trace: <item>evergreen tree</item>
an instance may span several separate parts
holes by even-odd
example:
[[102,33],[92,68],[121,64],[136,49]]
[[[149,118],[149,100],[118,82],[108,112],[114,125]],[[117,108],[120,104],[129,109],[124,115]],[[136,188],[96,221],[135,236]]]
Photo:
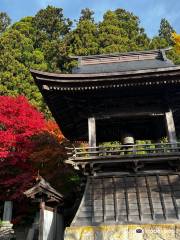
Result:
[[127,11],[123,9],[118,9],[114,11],[107,11],[104,15],[103,21],[99,24],[99,35],[98,39],[100,47],[100,53],[104,53],[123,52],[138,50],[143,50],[148,48],[149,40],[147,36],[144,31],[144,29],[139,26],[140,22],[138,17]]
[[68,47],[64,39],[63,40],[59,40],[45,41],[42,46],[42,50],[44,54],[46,63],[47,63],[47,67],[49,72],[66,72],[71,68],[68,64],[70,60],[70,59],[68,56]]
[[67,47],[64,40],[65,35],[70,32],[70,30],[72,23],[69,19],[64,17],[62,8],[58,8],[51,6],[49,6],[45,9],[43,9],[38,12],[33,19],[33,26],[35,30],[35,41],[34,43],[35,47],[39,48],[43,51],[45,58],[46,64],[47,62],[48,71],[55,71],[60,72],[65,71],[66,67],[63,65],[65,65],[68,58],[67,55]]
[[86,9],[82,9],[81,12],[80,21],[83,20],[89,20],[93,22],[94,20],[94,16],[93,18],[94,13],[95,12],[88,8],[84,8]]
[[[20,94],[24,95],[36,106],[42,111],[49,115],[49,112],[35,83],[34,82],[29,70],[31,68],[46,71],[60,71],[63,69],[63,65],[66,60],[65,56],[67,51],[62,39],[68,28],[68,24],[63,23],[64,19],[60,13],[61,9],[54,11],[54,8],[48,6],[48,8],[37,13],[36,17],[40,20],[40,16],[43,23],[46,20],[42,18],[42,11],[52,13],[52,20],[58,24],[51,30],[52,35],[52,39],[50,39],[50,26],[47,26],[46,32],[42,25],[37,24],[34,17],[27,17],[14,24],[0,36],[0,50],[1,54],[0,65],[0,89],[1,95],[7,95],[16,96]],[[46,19],[48,25],[51,21]],[[58,39],[53,39],[55,35]],[[58,19],[57,13],[60,15]],[[37,25],[33,25],[35,21]]]
[[162,38],[158,36],[154,36],[156,37],[153,37],[149,45],[149,48],[152,49],[163,49],[168,47],[169,45],[165,38]]
[[20,27],[21,23],[18,24],[19,31],[16,29],[17,25],[10,28],[0,37],[0,50],[1,54],[0,63],[0,89],[1,95],[11,95],[9,96],[25,95],[34,105],[38,106],[41,110],[45,109],[45,105],[42,99],[42,97],[35,84],[29,71],[30,68],[33,68],[41,70],[47,70],[47,65],[44,59],[43,52],[39,49],[34,49],[33,42],[29,35],[22,34],[25,32],[29,32],[29,25],[23,25],[23,31]]
[[7,14],[7,13],[4,12],[0,12],[0,34],[2,34],[10,24],[11,22],[11,20]]
[[63,37],[64,35],[68,33],[72,24],[72,23],[70,20],[70,19],[64,17],[62,8],[58,8],[51,6],[47,6],[47,8],[45,9],[40,10],[35,16],[33,20],[33,26],[38,30],[38,34],[39,32],[44,33],[45,37],[46,38],[51,41],[52,40],[59,39]]
[[175,31],[168,21],[164,18],[163,18],[160,23],[159,36],[160,38],[164,38],[170,46],[171,44],[172,46],[172,33],[175,32]]
[[88,9],[84,9],[81,11],[81,15],[76,27],[65,39],[67,42],[68,47],[69,45],[69,53],[75,55],[90,55],[97,54],[98,52],[99,47],[97,39],[98,35],[97,23],[96,25],[94,22],[93,13],[94,12]]

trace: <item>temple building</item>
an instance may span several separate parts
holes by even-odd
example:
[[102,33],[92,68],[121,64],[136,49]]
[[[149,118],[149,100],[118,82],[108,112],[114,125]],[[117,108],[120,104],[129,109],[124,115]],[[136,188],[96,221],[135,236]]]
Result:
[[[80,205],[70,227],[66,229],[65,239],[77,240],[82,239],[103,239],[111,235],[110,239],[136,239],[134,235],[127,235],[122,231],[121,226],[127,228],[131,225],[138,227],[147,224],[154,226],[160,224],[162,228],[169,226],[175,237],[175,231],[179,231],[180,215],[180,145],[177,140],[180,135],[180,67],[173,64],[166,56],[166,50],[147,51],[91,56],[75,57],[78,61],[78,66],[74,68],[72,74],[57,74],[31,70],[32,75],[56,121],[59,125],[65,137],[72,141],[88,142],[90,144],[81,148],[69,148],[69,158],[66,163],[71,164],[87,177],[86,188]],[[162,233],[163,239],[179,239]],[[139,230],[133,234],[143,234],[146,230]],[[128,229],[126,233],[130,234]],[[81,238],[82,234],[86,234]]]

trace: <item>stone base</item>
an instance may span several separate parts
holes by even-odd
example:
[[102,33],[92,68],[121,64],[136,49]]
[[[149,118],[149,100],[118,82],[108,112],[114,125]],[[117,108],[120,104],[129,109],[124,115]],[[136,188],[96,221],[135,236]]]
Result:
[[12,223],[11,225],[11,223],[7,221],[8,222],[2,222],[2,225],[0,227],[0,239],[3,240],[9,240],[13,238],[14,236],[14,230],[12,229],[13,225]]
[[180,224],[148,224],[146,225],[113,225],[93,227],[89,226],[85,227],[72,227],[66,228],[65,233],[65,240],[148,240],[179,240],[180,238]]

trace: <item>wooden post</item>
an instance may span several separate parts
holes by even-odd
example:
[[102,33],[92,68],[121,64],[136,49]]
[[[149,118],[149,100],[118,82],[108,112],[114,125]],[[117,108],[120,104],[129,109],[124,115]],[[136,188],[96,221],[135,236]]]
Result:
[[43,237],[44,222],[44,217],[45,203],[43,196],[40,203],[40,212],[39,227],[39,236],[38,240],[44,240]]
[[177,141],[176,136],[175,124],[174,123],[173,114],[171,110],[168,110],[170,111],[165,113],[166,127],[167,131],[167,135],[169,142],[169,143],[176,144]]
[[96,125],[95,118],[93,117],[89,118],[88,119],[88,125],[89,141],[89,147],[96,147]]

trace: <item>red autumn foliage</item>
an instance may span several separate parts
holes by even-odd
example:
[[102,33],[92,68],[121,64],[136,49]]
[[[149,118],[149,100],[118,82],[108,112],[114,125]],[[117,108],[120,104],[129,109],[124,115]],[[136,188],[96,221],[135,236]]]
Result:
[[1,200],[10,199],[15,199],[22,195],[22,192],[29,186],[31,186],[34,176],[36,172],[27,159],[32,152],[33,146],[31,139],[32,136],[36,135],[40,132],[45,129],[45,121],[43,115],[37,111],[34,107],[30,105],[25,97],[21,96],[16,98],[7,96],[0,96],[0,162],[1,160],[0,169],[0,196]]
[[74,170],[70,165],[64,164],[64,160],[67,159],[67,152],[66,147],[72,147],[71,143],[66,139],[64,137],[57,124],[51,120],[47,121],[45,131],[33,137],[34,149],[32,153],[29,158],[35,168],[38,169],[40,175],[44,178],[57,190],[62,193],[70,191],[73,188],[73,184],[70,183],[72,176],[74,176]]
[[74,175],[74,171],[71,167],[64,164],[63,160],[67,158],[67,155],[65,147],[71,145],[64,137],[57,124],[51,120],[45,120],[42,114],[37,111],[34,107],[29,104],[26,98],[22,96],[14,98],[15,97],[0,96],[0,200],[20,200],[24,197],[23,192],[32,186],[36,178],[38,173],[44,177],[48,181],[60,192],[71,188],[71,179]]
[[45,130],[50,134],[56,138],[57,138],[58,142],[62,142],[65,138],[62,133],[57,124],[55,124],[57,123],[51,120],[50,120],[46,122]]

